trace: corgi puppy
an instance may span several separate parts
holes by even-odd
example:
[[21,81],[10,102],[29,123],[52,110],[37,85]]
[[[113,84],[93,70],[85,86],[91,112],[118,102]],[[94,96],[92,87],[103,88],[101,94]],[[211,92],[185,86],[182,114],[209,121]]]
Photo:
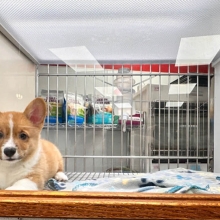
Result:
[[61,154],[54,144],[40,138],[40,134],[43,126],[47,111],[46,104],[42,98],[36,98],[27,106],[24,112],[8,112],[0,113],[0,189],[13,190],[42,190],[47,180],[53,177],[59,181],[67,181],[67,177],[63,172],[63,160]]

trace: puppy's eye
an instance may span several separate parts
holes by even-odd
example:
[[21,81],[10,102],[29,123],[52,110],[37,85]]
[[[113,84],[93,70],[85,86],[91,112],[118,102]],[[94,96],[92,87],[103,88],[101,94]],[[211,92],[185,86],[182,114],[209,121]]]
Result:
[[0,132],[0,139],[4,137],[4,136],[3,132]]
[[28,138],[27,134],[26,134],[22,132],[22,133],[19,134],[19,138],[23,140],[26,140]]

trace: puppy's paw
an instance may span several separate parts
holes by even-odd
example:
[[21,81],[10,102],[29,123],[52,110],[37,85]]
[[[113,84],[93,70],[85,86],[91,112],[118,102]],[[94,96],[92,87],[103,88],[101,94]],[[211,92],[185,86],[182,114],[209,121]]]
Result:
[[55,179],[58,181],[67,181],[68,179],[68,177],[62,172],[57,172],[55,176]]

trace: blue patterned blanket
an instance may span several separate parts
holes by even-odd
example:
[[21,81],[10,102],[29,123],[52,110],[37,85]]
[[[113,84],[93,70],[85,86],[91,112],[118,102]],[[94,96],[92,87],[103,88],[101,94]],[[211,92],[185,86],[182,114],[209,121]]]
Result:
[[209,172],[197,171],[181,168],[173,169],[159,171],[154,173],[138,174],[131,176],[120,177],[114,178],[100,178],[96,180],[91,180],[68,182],[64,183],[62,182],[58,182],[54,179],[50,179],[46,185],[46,188],[51,190],[72,191],[77,191],[116,192],[131,192],[154,193],[205,193],[220,194],[220,174],[213,173]]

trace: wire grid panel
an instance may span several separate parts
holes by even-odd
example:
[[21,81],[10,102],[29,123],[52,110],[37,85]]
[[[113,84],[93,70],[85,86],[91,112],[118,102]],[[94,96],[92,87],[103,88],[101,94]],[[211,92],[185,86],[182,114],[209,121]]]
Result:
[[107,178],[124,177],[130,177],[135,176],[136,173],[112,173],[108,172],[102,173],[95,173],[85,172],[81,173],[77,172],[66,172],[66,174],[68,177],[68,182],[80,181],[91,180],[96,180],[100,178]]
[[66,172],[95,172],[99,173],[112,172],[153,172],[163,169],[182,167],[206,171],[212,169],[213,145],[212,139],[213,133],[213,116],[212,111],[213,107],[212,78],[212,72],[208,67],[204,70],[197,66],[192,71],[192,67],[177,68],[172,64],[124,65],[109,65],[102,65],[102,69],[87,65],[76,66],[54,65],[39,65],[36,72],[36,95],[42,97],[47,101],[48,113],[41,136],[56,144],[64,156]]

